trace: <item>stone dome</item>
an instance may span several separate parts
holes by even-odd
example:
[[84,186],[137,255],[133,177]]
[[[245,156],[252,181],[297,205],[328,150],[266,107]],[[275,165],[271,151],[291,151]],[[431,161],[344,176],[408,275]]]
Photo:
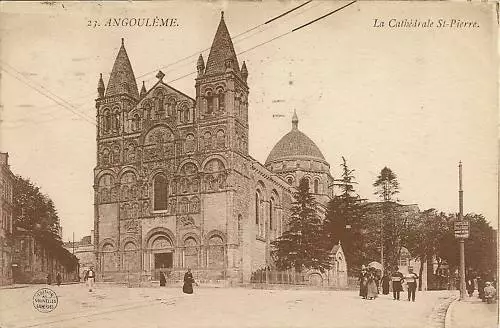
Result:
[[285,160],[295,160],[299,159],[319,161],[327,164],[322,153],[316,144],[305,134],[298,129],[298,119],[295,112],[292,121],[292,130],[280,139],[271,151],[265,162],[266,165]]

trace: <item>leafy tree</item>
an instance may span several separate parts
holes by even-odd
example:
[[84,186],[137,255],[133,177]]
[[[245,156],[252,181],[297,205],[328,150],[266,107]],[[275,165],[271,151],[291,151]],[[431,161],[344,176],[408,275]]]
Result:
[[16,176],[13,187],[13,205],[14,227],[18,227],[30,231],[39,237],[56,240],[62,244],[60,233],[60,224],[58,215],[53,202],[47,195],[41,193],[40,188],[33,184],[29,179],[25,179],[20,176]]
[[373,185],[376,188],[375,195],[379,196],[384,202],[390,201],[394,201],[394,196],[399,193],[399,183],[396,175],[389,167],[384,167],[381,171],[379,175]]
[[358,273],[359,269],[364,261],[363,242],[363,235],[362,231],[364,211],[362,204],[363,201],[355,191],[354,184],[356,184],[354,174],[354,170],[349,169],[345,158],[341,157],[343,161],[341,165],[342,171],[342,178],[336,181],[336,185],[340,190],[340,194],[335,196],[327,205],[327,211],[324,223],[324,236],[330,249],[340,241],[342,245],[348,264],[349,274],[354,275]]
[[[424,211],[418,216],[417,220],[412,221],[408,226],[408,229],[402,241],[414,258],[420,261],[419,283],[420,289],[422,284],[421,280],[424,266],[422,265],[427,262],[432,262],[440,250],[449,233],[449,220],[446,214],[433,209],[429,209]],[[441,265],[442,259],[438,257],[438,267]],[[428,280],[432,279],[432,274],[428,274]],[[431,281],[427,282],[431,285]]]
[[395,202],[394,196],[398,193],[400,188],[397,176],[390,168],[384,167],[374,183],[375,190],[374,194],[379,196],[383,202],[381,207],[373,207],[375,214],[374,216],[379,218],[380,222],[375,224],[379,226],[380,240],[379,247],[383,248],[383,263],[386,268],[393,269],[397,266],[401,249],[401,239],[404,235],[408,222],[408,218],[405,214],[403,208]]
[[288,229],[277,240],[272,243],[273,247],[272,255],[278,268],[283,269],[295,268],[296,272],[305,269],[317,269],[323,272],[331,267],[331,250],[323,237],[322,221],[318,213],[314,198],[309,191],[309,185],[305,179],[301,180],[297,191],[294,195],[294,202],[292,203],[291,214],[286,225]]
[[479,214],[470,213],[465,216],[465,220],[469,220],[470,228],[470,234],[469,238],[465,240],[465,252],[466,266],[469,270],[486,276],[487,279],[492,279],[492,273],[497,269],[496,233],[487,221],[483,215]]

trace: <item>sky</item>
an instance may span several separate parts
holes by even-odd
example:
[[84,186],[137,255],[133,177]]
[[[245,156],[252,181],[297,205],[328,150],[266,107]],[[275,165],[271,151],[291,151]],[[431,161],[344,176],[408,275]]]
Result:
[[[291,117],[295,109],[299,117],[299,128],[317,144],[330,164],[333,177],[339,177],[342,155],[356,172],[358,194],[370,200],[377,200],[372,185],[383,166],[387,166],[397,174],[401,188],[398,196],[402,203],[419,205],[420,209],[434,208],[449,212],[458,212],[458,161],[463,161],[464,212],[482,213],[496,229],[498,222],[498,68],[496,16],[493,4],[436,2],[358,2],[296,32],[291,30],[338,8],[347,2],[314,1],[269,24],[264,23],[303,2],[169,2],[50,3],[0,3],[1,68],[0,89],[0,151],[8,153],[12,172],[29,178],[54,200],[63,228],[63,240],[79,239],[93,230],[93,169],[96,163],[95,101],[98,77],[101,72],[106,85],[123,36],[139,87],[144,80],[147,89],[154,85],[159,68],[167,75],[163,81],[194,97],[194,81],[198,54],[206,58],[223,10],[226,23],[232,36],[240,65],[246,60],[249,73],[249,149],[252,156],[263,163],[278,140],[291,129]],[[177,27],[105,27],[110,18],[156,18],[176,18]],[[400,20],[476,22],[476,27],[419,27],[397,28],[388,26],[391,19]],[[386,22],[385,27],[374,27],[374,19]],[[101,26],[90,26],[96,20]]]

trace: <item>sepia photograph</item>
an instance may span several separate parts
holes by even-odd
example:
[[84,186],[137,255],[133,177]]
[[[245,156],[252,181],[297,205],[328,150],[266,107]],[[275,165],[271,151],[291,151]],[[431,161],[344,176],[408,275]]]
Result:
[[167,327],[498,328],[499,100],[499,1],[326,1],[312,0],[262,1],[159,1],[16,1],[0,3],[0,328],[52,327],[56,328],[87,327]]

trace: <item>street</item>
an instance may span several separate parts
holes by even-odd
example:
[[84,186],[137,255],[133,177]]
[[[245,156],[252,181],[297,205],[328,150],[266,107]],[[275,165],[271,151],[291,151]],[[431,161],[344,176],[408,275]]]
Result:
[[38,312],[33,306],[33,296],[36,291],[47,285],[37,285],[21,288],[0,290],[0,320],[2,328],[41,327],[121,327],[294,327],[443,327],[446,310],[450,302],[458,294],[447,291],[417,292],[417,302],[407,302],[404,296],[401,301],[394,301],[391,295],[382,295],[375,300],[368,301],[361,299],[356,291],[284,290],[268,290],[237,288],[196,288],[193,295],[183,294],[180,288],[130,288],[114,285],[98,285],[94,292],[89,293],[83,284],[77,285],[49,286],[58,295],[58,304],[56,309],[49,313]]

